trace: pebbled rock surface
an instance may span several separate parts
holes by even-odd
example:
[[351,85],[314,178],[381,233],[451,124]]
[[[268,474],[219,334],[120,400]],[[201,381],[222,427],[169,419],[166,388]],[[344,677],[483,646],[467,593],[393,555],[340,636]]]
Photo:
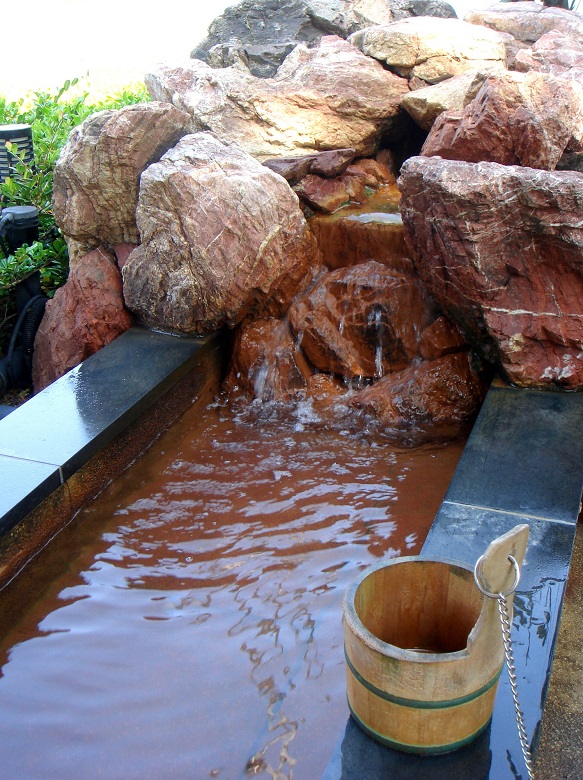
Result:
[[191,130],[192,123],[189,115],[167,103],[153,102],[125,107],[119,110],[106,110],[93,115],[72,131],[55,167],[53,189],[53,212],[57,223],[69,241],[70,254],[73,261],[91,248],[101,245],[111,248],[120,243],[138,243],[139,239],[135,218],[140,175],[147,166],[157,160],[183,136]]
[[419,282],[371,260],[357,266],[335,270],[324,274],[308,292],[295,300],[288,313],[288,319],[295,338],[313,365],[319,370],[350,378],[373,378],[406,367],[418,353],[420,334],[436,317],[435,311]]
[[491,67],[505,67],[510,36],[456,19],[421,17],[403,20],[386,26],[371,27],[352,35],[349,40],[365,54],[384,63],[393,71],[403,77],[428,84],[433,84],[463,73]]
[[461,112],[445,112],[436,120],[421,150],[421,155],[441,157],[472,162],[487,161],[551,170],[555,168],[568,145],[573,150],[580,150],[583,130],[583,90],[577,83],[537,72],[519,73],[508,73],[487,78],[475,97]]
[[38,392],[120,335],[132,325],[132,317],[123,305],[121,278],[114,255],[99,247],[80,259],[72,269],[65,285],[57,290],[53,299],[47,302],[44,316],[36,335],[33,356],[33,388]]
[[320,265],[320,257],[316,242],[300,210],[297,198],[285,180],[259,163],[235,145],[220,140],[208,132],[186,136],[157,163],[149,167],[142,176],[137,218],[143,244],[130,255],[123,269],[124,295],[128,308],[136,313],[145,324],[166,330],[187,333],[206,333],[226,325],[232,327],[248,316],[279,316],[299,289],[311,279],[312,266]]
[[583,225],[581,219],[583,204],[583,175],[570,172],[553,172],[488,163],[470,163],[415,156],[404,164],[399,182],[402,213],[407,239],[422,278],[442,309],[457,323],[465,337],[490,363],[499,365],[512,383],[523,386],[559,386],[573,389],[583,387]]
[[275,157],[308,154],[335,149],[354,148],[357,155],[367,156],[376,152],[382,136],[399,131],[400,99],[408,90],[407,82],[384,69],[381,64],[364,55],[344,40],[335,36],[326,36],[314,50],[299,46],[286,59],[274,79],[260,79],[234,68],[215,70],[195,59],[188,67],[162,67],[145,78],[152,98],[170,103],[190,114],[197,130],[211,130],[223,139],[236,141],[245,151],[263,161]]

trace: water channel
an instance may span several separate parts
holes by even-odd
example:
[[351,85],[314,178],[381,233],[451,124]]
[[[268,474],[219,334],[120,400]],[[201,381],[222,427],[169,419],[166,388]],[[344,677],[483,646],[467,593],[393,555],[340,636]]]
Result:
[[463,449],[463,442],[400,450],[371,434],[319,428],[316,433],[310,411],[299,405],[286,421],[248,408],[244,414],[213,404],[193,406],[182,419],[71,523],[3,594],[0,616],[5,626],[0,651],[0,775],[12,778],[140,778],[244,778],[253,776],[312,780],[320,777],[347,720],[341,616],[344,592],[361,569],[382,557],[418,553]]

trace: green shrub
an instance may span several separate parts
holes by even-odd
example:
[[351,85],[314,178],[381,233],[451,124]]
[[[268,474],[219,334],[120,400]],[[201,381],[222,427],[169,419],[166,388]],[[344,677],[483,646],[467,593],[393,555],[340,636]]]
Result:
[[[4,351],[16,315],[11,291],[14,285],[36,270],[40,271],[42,286],[47,295],[52,296],[57,288],[65,282],[68,274],[68,256],[65,242],[54,220],[52,209],[53,171],[61,150],[71,131],[92,113],[109,108],[118,109],[124,106],[150,100],[143,85],[132,86],[99,99],[91,98],[88,92],[73,94],[79,86],[78,79],[69,80],[55,93],[40,91],[16,101],[8,101],[0,95],[0,124],[27,124],[31,126],[35,161],[27,165],[21,157],[14,165],[14,173],[0,184],[0,207],[27,205],[34,205],[39,211],[39,241],[20,248],[12,255],[5,257],[0,247],[0,352]],[[9,152],[18,157],[16,148],[8,143]]]

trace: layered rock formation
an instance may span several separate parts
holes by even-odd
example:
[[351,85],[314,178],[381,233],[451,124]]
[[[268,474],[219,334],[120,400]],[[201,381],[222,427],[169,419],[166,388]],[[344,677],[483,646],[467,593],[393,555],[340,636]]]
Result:
[[110,247],[127,242],[139,243],[139,236],[135,218],[140,176],[147,166],[156,161],[190,129],[191,121],[188,115],[167,103],[152,103],[125,107],[118,111],[108,110],[93,115],[71,133],[55,167],[53,205],[55,219],[68,239],[72,262],[90,250],[102,244]]
[[568,387],[583,386],[583,176],[570,172],[549,172],[492,163],[475,164],[417,157],[404,164],[399,183],[402,193],[402,215],[418,269],[441,306],[461,325],[465,336],[491,363],[500,364],[512,382],[521,385],[558,385]]
[[187,135],[156,164],[150,166],[142,176],[137,219],[143,244],[132,253],[123,268],[124,294],[127,306],[148,325],[175,332],[206,333],[226,325],[232,327],[248,315],[278,315],[287,308],[296,292],[311,279],[310,270],[320,262],[317,244],[302,215],[297,198],[284,180],[234,145],[207,133]]

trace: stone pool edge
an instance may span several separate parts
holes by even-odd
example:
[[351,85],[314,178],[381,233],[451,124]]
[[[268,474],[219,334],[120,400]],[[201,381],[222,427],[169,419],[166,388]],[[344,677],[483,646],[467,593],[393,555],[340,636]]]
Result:
[[50,540],[71,521],[78,510],[99,494],[112,479],[123,471],[195,402],[215,395],[225,369],[225,336],[221,331],[202,338],[178,337],[133,327],[0,421],[0,553],[0,589],[7,585]]

